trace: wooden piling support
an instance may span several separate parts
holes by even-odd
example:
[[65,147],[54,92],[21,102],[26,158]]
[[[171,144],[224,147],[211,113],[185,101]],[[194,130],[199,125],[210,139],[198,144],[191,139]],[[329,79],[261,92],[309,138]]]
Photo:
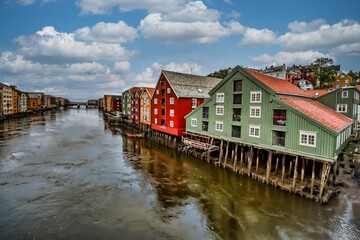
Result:
[[231,142],[227,141],[226,149],[224,163],[223,162],[223,167],[226,168],[227,160],[228,156],[228,152],[230,143]]
[[302,186],[304,178],[305,170],[305,160],[306,159],[302,158],[302,162],[301,177],[301,186]]
[[234,159],[233,170],[236,171],[236,168],[238,156],[238,145],[240,144],[236,143],[235,148],[235,155]]
[[296,187],[296,181],[298,173],[297,169],[298,165],[298,156],[296,156],[295,160],[294,171],[293,178],[292,189],[295,193]]
[[271,150],[269,151],[268,152],[267,166],[266,171],[266,181],[268,185],[270,182],[270,174],[271,168],[272,156],[272,152]]
[[289,179],[291,177],[292,167],[293,162],[291,159],[289,167]]
[[222,160],[223,154],[223,141],[222,139],[220,145],[220,150],[219,159],[218,162],[220,166]]
[[321,201],[325,187],[326,187],[327,180],[330,172],[331,166],[331,164],[329,163],[324,162],[323,165],[322,170],[322,174],[320,186],[320,190],[319,197],[320,201]]
[[250,153],[248,153],[248,169],[247,173],[248,171],[248,176],[252,175],[251,174],[252,159],[253,155],[253,146],[250,146],[250,149],[247,151],[250,151]]
[[313,160],[312,170],[311,185],[311,192],[310,192],[312,196],[313,194],[314,187],[315,177],[315,160]]
[[244,155],[244,146],[241,146],[241,150],[240,161],[240,170],[242,167]]
[[[207,161],[209,164],[210,160],[210,154],[211,152],[209,147],[207,154]],[[213,136],[210,141],[210,146],[212,146],[214,140]]]
[[258,174],[259,159],[260,152],[259,148],[257,151],[256,164],[256,168],[255,173]]
[[279,161],[279,156],[277,156],[276,161],[275,170],[275,174],[277,174],[278,167]]
[[284,180],[285,170],[285,155],[283,155],[282,158],[282,174],[281,178],[282,184],[284,184]]

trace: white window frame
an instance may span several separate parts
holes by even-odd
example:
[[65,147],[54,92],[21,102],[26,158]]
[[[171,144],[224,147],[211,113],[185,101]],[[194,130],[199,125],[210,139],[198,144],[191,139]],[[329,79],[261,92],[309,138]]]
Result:
[[171,88],[167,88],[167,93],[170,94],[171,92]]
[[156,98],[154,98],[154,104],[158,104],[158,99]]
[[156,107],[154,110],[154,115],[158,115],[158,109]]
[[337,104],[337,112],[342,113],[347,113],[347,104]]
[[156,124],[158,124],[158,119],[156,117],[154,120],[155,125]]
[[222,116],[223,114],[224,116],[224,106],[222,105],[218,105],[220,106],[216,106],[216,115]]
[[257,125],[249,125],[249,136],[251,137],[260,138],[260,136],[261,126]]
[[174,117],[174,111],[175,113],[174,109],[170,109],[169,114],[169,116]]
[[349,94],[348,91],[342,91],[342,98],[348,98]]
[[192,108],[196,108],[197,106],[197,99],[193,98],[192,101]]
[[261,103],[262,95],[261,91],[251,91],[250,94],[250,103]]
[[218,131],[223,132],[224,125],[223,121],[216,121],[215,124],[215,130]]
[[174,98],[172,96],[170,99],[169,97],[170,104],[174,104]]
[[197,118],[191,118],[191,126],[193,127],[197,127]]
[[219,103],[224,103],[225,98],[225,94],[223,93],[217,93],[216,96],[216,102]]
[[250,106],[250,118],[261,118],[261,106]]
[[170,121],[170,127],[172,127],[173,129],[174,125],[174,121]]
[[156,89],[156,93],[158,96],[159,93],[159,89]]
[[[316,147],[317,136],[317,132],[304,131],[300,130],[299,131],[299,145],[304,146],[312,147]],[[314,138],[313,143],[309,143],[310,139],[309,138],[310,136]],[[305,142],[303,142],[303,136],[305,136],[305,139],[304,137]]]

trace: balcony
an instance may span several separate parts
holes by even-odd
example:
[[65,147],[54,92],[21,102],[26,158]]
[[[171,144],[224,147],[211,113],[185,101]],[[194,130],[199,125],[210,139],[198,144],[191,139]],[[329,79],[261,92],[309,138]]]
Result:
[[273,125],[284,126],[286,126],[286,110],[274,110],[273,121]]

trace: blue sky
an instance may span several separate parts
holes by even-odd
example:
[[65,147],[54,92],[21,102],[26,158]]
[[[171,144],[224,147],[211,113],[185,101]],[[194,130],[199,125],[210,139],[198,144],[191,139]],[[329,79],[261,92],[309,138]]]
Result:
[[0,82],[16,85],[20,89],[26,91],[41,91],[74,99],[100,98],[105,94],[118,94],[133,86],[154,86],[162,69],[204,75],[220,69],[241,65],[247,67],[262,68],[273,65],[309,64],[319,57],[330,57],[346,72],[360,70],[360,0],[337,0],[267,1],[204,0],[200,1],[178,0],[29,0],[3,0],[0,4]]

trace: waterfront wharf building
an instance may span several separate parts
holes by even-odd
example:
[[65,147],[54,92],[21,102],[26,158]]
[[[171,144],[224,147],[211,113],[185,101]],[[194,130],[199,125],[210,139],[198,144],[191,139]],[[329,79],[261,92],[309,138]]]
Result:
[[144,89],[145,88],[138,88],[137,90],[132,92],[131,97],[131,117],[132,123],[136,124],[138,127],[140,124],[140,106],[141,104],[140,97]]
[[327,183],[336,177],[337,166],[341,152],[350,139],[352,123],[351,119],[314,100],[312,95],[286,81],[237,66],[230,74],[209,92],[210,98],[186,116],[186,127],[187,135],[183,137],[183,143],[196,150],[196,153],[202,158],[219,166],[230,168],[237,172],[290,191],[301,194],[309,198],[324,202],[330,196],[331,192]]
[[0,83],[0,97],[1,103],[0,101],[1,109],[1,115],[6,116],[6,115],[10,115],[12,114],[12,110],[13,102],[12,104],[13,99],[12,88],[9,86],[2,83]]
[[126,119],[131,120],[131,101],[132,93],[137,91],[140,88],[138,87],[134,87],[127,90],[122,93],[122,117]]
[[44,107],[44,93],[40,92],[28,92],[28,96],[29,108],[31,110],[36,110],[41,108]]
[[186,123],[184,117],[202,103],[209,97],[209,91],[222,80],[217,78],[208,77],[162,70],[155,88],[155,91],[151,100],[151,107],[152,111],[151,118],[151,129],[175,137],[181,136],[185,133]]
[[119,95],[104,95],[104,99],[103,104],[104,102],[104,108],[103,108],[105,112],[113,113],[120,112],[121,112],[122,104],[122,97]]
[[26,112],[29,108],[28,93],[26,92],[21,92],[19,95],[19,112],[21,113]]
[[155,89],[153,88],[144,88],[140,96],[140,128],[146,130],[150,129],[151,127],[151,98],[154,93]]

